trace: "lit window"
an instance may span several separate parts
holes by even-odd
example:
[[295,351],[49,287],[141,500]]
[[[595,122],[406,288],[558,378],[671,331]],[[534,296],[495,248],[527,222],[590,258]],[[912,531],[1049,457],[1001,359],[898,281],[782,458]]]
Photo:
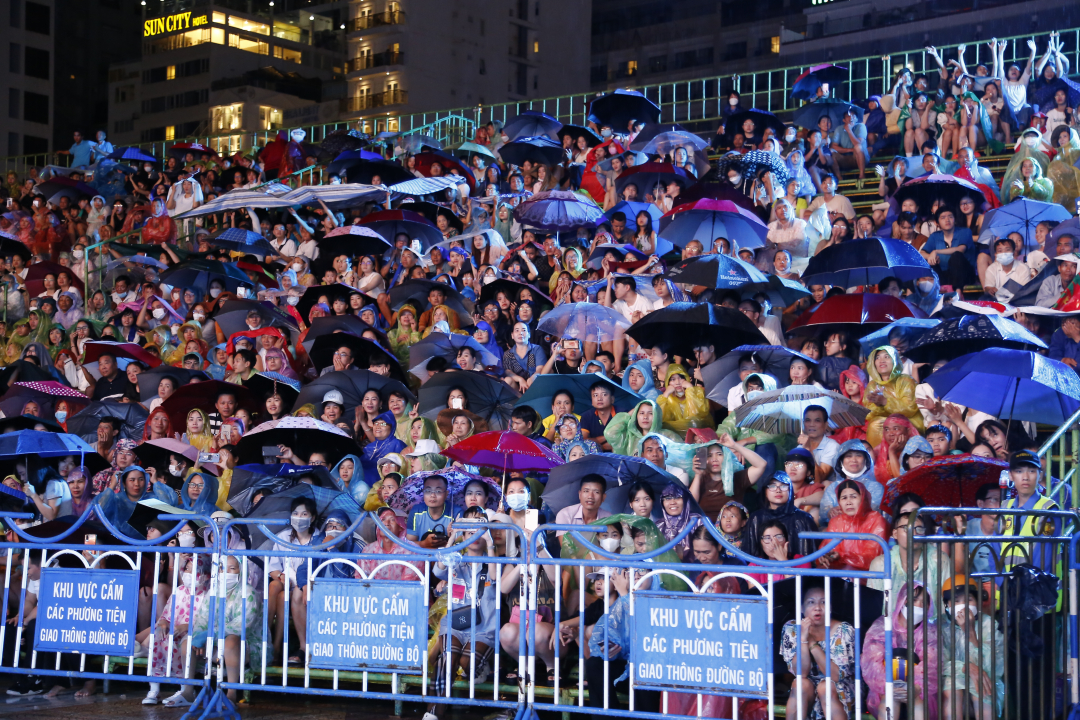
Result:
[[230,105],[211,107],[211,121],[212,127],[215,132],[222,132],[242,129],[243,121],[243,103],[235,103]]
[[538,41],[534,41],[534,45],[533,50],[534,53],[539,53],[539,45]]
[[268,43],[240,35],[229,33],[229,46],[246,51],[256,53],[262,55],[266,55],[270,52]]
[[226,24],[226,17],[225,13],[214,11],[212,14],[212,22],[216,24]]
[[274,46],[274,57],[299,64],[302,63],[302,52],[279,46]]
[[636,74],[638,69],[638,61],[632,60],[627,62],[627,74],[632,75]]
[[175,126],[166,126],[165,131],[165,137],[166,141],[171,141],[175,139]]
[[224,45],[225,43],[225,31],[221,28],[211,28],[211,42],[215,44]]
[[260,106],[259,111],[259,129],[264,130],[270,130],[276,127],[280,127],[283,123],[282,111],[280,109],[267,106]]
[[172,80],[176,78],[176,65],[169,65],[166,69],[166,80]]
[[230,26],[242,29],[246,31],[264,35],[270,35],[270,25],[235,16],[229,16],[228,23]]
[[780,36],[773,36],[771,39],[771,52],[774,54],[778,54],[780,51]]

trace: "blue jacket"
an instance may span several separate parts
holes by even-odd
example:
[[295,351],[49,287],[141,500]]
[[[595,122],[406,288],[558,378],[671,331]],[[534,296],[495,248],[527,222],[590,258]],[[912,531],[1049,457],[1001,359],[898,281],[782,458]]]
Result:
[[1068,338],[1064,333],[1062,329],[1058,329],[1052,334],[1048,351],[1048,358],[1060,361],[1066,358],[1072,359],[1080,362],[1080,342],[1074,341]]
[[[977,247],[969,229],[956,227],[953,231],[953,239],[952,246],[965,245],[964,253],[973,268],[976,266]],[[932,233],[922,248],[922,252],[929,253],[933,250],[947,249],[942,231]],[[947,270],[951,255],[942,255],[940,259],[941,270]]]

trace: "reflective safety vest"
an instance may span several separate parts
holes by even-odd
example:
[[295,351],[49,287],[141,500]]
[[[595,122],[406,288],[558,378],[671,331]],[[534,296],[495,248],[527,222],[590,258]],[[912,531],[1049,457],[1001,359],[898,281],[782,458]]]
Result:
[[[1062,610],[1063,592],[1066,580],[1063,573],[1062,562],[1063,554],[1068,551],[1047,543],[1027,543],[1003,541],[1001,552],[1003,572],[1011,572],[1012,567],[1027,563],[1032,564],[1047,572],[1052,572],[1059,578],[1059,588],[1057,609]],[[1002,535],[1023,537],[1054,536],[1055,528],[1054,518],[1035,514],[1023,516],[1003,515]],[[1032,510],[1056,511],[1060,509],[1056,502],[1045,496],[1039,496]],[[1020,509],[1020,503],[1015,497],[1007,502],[1004,509]],[[1051,553],[1051,557],[1057,557],[1052,568],[1042,561],[1046,553]]]

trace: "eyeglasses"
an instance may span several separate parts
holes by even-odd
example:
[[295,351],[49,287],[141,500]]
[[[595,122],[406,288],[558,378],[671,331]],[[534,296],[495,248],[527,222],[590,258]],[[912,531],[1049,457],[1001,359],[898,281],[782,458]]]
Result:
[[204,488],[204,484],[200,483],[189,483],[189,489],[198,489],[200,490]]
[[374,428],[375,427],[389,427],[389,424],[385,421],[383,421],[379,420],[381,421],[376,421],[372,424]]
[[351,358],[352,356],[351,352],[348,352],[338,351],[333,354],[336,356],[346,358]]
[[446,494],[446,490],[442,488],[434,487],[424,488],[423,493],[425,495],[437,496]]
[[764,543],[782,542],[785,539],[783,535],[779,534],[773,535],[765,535],[761,536],[761,542]]
[[896,527],[895,530],[899,531],[903,530],[906,531],[910,530],[913,531],[913,534],[919,536],[926,536],[926,528],[922,526],[916,526],[912,529],[910,525],[906,524],[905,525]]

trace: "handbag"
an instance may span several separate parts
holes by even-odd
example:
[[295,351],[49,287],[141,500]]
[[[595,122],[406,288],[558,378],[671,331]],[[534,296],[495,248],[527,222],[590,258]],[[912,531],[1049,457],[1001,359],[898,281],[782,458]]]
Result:
[[[474,624],[481,625],[485,619],[481,607],[477,604],[466,586],[458,586],[455,582],[455,586],[450,589],[449,600],[451,604],[458,604],[462,605],[450,611],[450,629],[454,631],[463,631],[471,629]],[[486,573],[477,575],[476,582],[476,588],[483,588],[488,579]],[[464,592],[459,602],[455,596],[455,587],[462,587]]]

